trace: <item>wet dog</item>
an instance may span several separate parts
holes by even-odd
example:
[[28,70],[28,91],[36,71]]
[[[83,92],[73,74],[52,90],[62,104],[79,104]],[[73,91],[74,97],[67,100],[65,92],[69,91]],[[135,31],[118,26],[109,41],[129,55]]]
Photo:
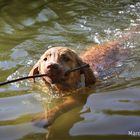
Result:
[[[75,51],[65,47],[54,47],[49,49],[42,55],[38,61],[33,67],[28,76],[32,76],[38,74],[46,74],[48,75],[43,77],[43,80],[47,86],[50,86],[54,88],[59,91],[68,91],[80,88],[84,85],[86,86],[93,85],[98,77],[101,71],[105,69],[109,69],[109,67],[111,67],[116,64],[116,62],[120,60],[120,58],[124,56],[125,50],[118,41],[114,41],[105,44],[92,46],[80,55],[78,55]],[[88,64],[91,66],[88,68],[83,68],[83,69],[72,72],[65,76],[65,72],[71,69],[84,65],[84,64]]]
[[[116,65],[116,63],[120,61],[122,59],[124,59],[127,54],[128,50],[123,47],[125,40],[131,38],[131,34],[129,34],[124,37],[116,41],[109,42],[102,44],[90,46],[86,51],[83,51],[79,56],[74,50],[64,47],[54,47],[49,49],[43,54],[35,65],[34,65],[29,74],[29,76],[32,76],[38,74],[44,74],[48,75],[42,78],[45,83],[47,87],[53,87],[54,90],[60,91],[65,93],[66,91],[70,91],[81,88],[81,87],[86,86],[94,85],[96,81],[100,75],[105,69],[107,70],[112,67]],[[63,112],[62,110],[66,111],[67,110],[72,106],[77,104],[77,100],[75,96],[70,96],[72,97],[66,97],[64,102],[55,107],[48,112],[47,117],[50,125],[53,122],[55,118]],[[70,73],[67,75],[65,75],[65,72],[71,69],[84,65],[89,63],[90,67],[86,68]]]
[[[76,54],[76,52],[68,48],[64,47],[55,47],[49,49],[43,54],[39,60],[34,66],[30,72],[29,75],[30,76],[38,74],[47,74],[47,76],[44,76],[43,79],[46,84],[46,85],[55,87],[55,89],[63,91],[67,91],[75,89],[80,87],[81,77],[81,72],[79,71],[73,72],[67,75],[65,75],[65,72],[70,69],[78,67],[86,63]],[[92,84],[95,83],[95,79],[94,74],[90,68],[84,70],[85,79],[86,85]]]

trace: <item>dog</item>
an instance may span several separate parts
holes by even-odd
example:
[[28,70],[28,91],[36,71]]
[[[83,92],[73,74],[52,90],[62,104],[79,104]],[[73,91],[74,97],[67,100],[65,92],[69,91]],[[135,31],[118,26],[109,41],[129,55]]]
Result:
[[[130,39],[133,37],[132,33],[129,33],[120,39],[104,43],[105,44],[99,44],[90,46],[86,51],[84,51],[79,55],[73,50],[69,48],[65,47],[54,47],[50,48],[43,54],[35,65],[34,65],[29,74],[29,76],[31,76],[39,74],[45,74],[47,75],[42,78],[47,87],[52,87],[54,91],[55,90],[63,92],[67,92],[79,89],[80,88],[87,87],[95,84],[98,79],[98,78],[105,69],[107,70],[110,68],[115,66],[120,60],[126,58],[124,57],[128,55],[128,51],[127,49],[123,47],[125,41]],[[65,97],[64,102],[50,110],[47,115],[48,122],[49,126],[63,111],[62,110],[66,111],[68,110],[75,105],[77,105],[77,100],[76,96],[79,96],[79,93],[78,95],[69,97]],[[70,73],[67,75],[65,74],[68,70],[76,68],[84,65],[88,63],[90,67],[81,69]]]
[[[54,47],[49,49],[43,54],[35,65],[34,65],[29,74],[29,76],[32,76],[38,74],[48,74],[42,78],[44,82],[47,87],[53,87],[53,90],[55,90],[63,92],[63,93],[78,89],[82,87],[82,77],[84,80],[84,86],[87,87],[91,85],[94,85],[98,77],[100,72],[110,67],[114,66],[117,61],[119,61],[120,57],[125,55],[126,51],[122,48],[120,43],[116,41],[114,41],[102,45],[98,45],[90,47],[84,52],[79,55],[73,50],[70,49],[66,47]],[[63,103],[61,103],[57,106],[52,109],[38,119],[43,119],[46,115],[48,121],[47,126],[52,124],[57,117],[63,112],[68,110],[72,107],[76,106],[80,101],[78,101],[79,99],[75,96],[66,96]],[[90,67],[79,70],[72,72],[65,76],[65,72],[71,69],[84,65],[89,63]]]
[[[56,47],[48,49],[44,54],[43,54],[39,60],[33,67],[29,74],[29,76],[32,76],[38,74],[47,74],[47,76],[45,76],[44,75],[43,80],[46,84],[46,85],[56,87],[54,88],[60,91],[66,91],[73,90],[80,87],[81,77],[81,71],[79,71],[73,72],[67,75],[65,75],[65,72],[71,69],[84,65],[85,63],[76,53],[76,52],[68,48],[64,47]],[[91,68],[85,68],[87,69],[83,69],[83,71],[85,78],[85,85],[87,86],[95,83],[96,79],[93,72],[92,72]]]
[[[117,41],[112,41],[114,42],[105,43],[107,44],[93,46],[89,48],[84,52],[79,55],[73,50],[66,47],[54,47],[49,49],[42,55],[38,61],[33,67],[29,74],[29,76],[31,76],[39,74],[48,74],[42,78],[46,85],[55,88],[55,90],[62,91],[69,91],[77,89],[81,87],[83,86],[81,85],[88,86],[93,85],[100,74],[104,69],[108,69],[114,65],[115,65],[117,61],[119,61],[120,57],[124,56],[124,53],[126,53],[125,49],[121,47],[121,44]],[[88,68],[84,68],[80,70],[75,71],[65,75],[66,71],[67,71],[74,68],[85,65],[85,64],[89,64],[91,66]],[[82,82],[82,78],[84,79]]]

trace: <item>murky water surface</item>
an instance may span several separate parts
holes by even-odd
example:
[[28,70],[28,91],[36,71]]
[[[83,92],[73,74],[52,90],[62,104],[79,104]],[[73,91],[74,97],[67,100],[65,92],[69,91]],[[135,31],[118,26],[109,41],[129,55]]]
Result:
[[[76,50],[79,53],[89,45],[102,43],[119,37],[132,27],[134,27],[140,24],[140,4],[139,0],[100,0],[80,0],[62,1],[40,0],[0,0],[0,82],[4,81],[7,79],[12,79],[27,75],[33,65],[47,48],[60,45],[69,47]],[[128,131],[140,132],[140,51],[140,28],[137,32],[137,37],[133,40],[129,40],[124,47],[129,47],[131,51],[131,54],[128,59],[117,67],[124,69],[121,73],[111,78],[106,77],[101,81],[100,85],[96,85],[89,96],[87,96],[86,102],[82,102],[82,104],[63,114],[58,118],[49,130],[43,128],[43,124],[38,125],[34,122],[31,121],[33,116],[43,111],[43,105],[38,99],[38,97],[43,91],[32,88],[28,81],[24,81],[0,87],[0,140],[15,140],[19,139],[26,140],[41,140],[46,139],[47,134],[49,139],[57,140],[62,139],[70,140],[101,139],[121,139],[119,138],[133,139],[137,136],[128,136]],[[86,112],[80,113],[82,108],[86,109]]]

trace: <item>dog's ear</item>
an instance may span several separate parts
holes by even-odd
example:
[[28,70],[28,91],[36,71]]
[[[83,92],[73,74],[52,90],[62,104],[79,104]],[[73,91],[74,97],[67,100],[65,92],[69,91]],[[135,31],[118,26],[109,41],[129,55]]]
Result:
[[[91,68],[90,67],[88,68],[84,68],[79,72],[82,74],[84,74],[85,78],[85,84],[86,86],[94,84],[96,82],[96,78]],[[77,62],[78,66],[81,66],[86,64],[88,63],[86,63],[81,59],[83,58],[77,57]]]
[[[33,76],[39,74],[39,65],[40,61],[38,61],[33,67],[29,73],[28,77],[29,76]],[[30,80],[33,80],[35,83],[35,81],[34,77],[33,79]]]

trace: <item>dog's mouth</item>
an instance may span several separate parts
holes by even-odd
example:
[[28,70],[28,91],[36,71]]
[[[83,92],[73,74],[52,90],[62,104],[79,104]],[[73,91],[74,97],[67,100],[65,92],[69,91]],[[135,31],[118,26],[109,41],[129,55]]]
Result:
[[54,84],[57,83],[59,78],[56,73],[46,73],[46,77],[45,75],[43,78],[46,82],[50,84]]
[[53,84],[63,84],[70,79],[71,71],[74,72],[75,70],[79,70],[79,66],[77,69],[77,67],[75,68],[71,68],[63,69],[65,68],[53,69],[48,69],[47,71],[45,68],[43,73],[47,75],[43,77],[43,79],[46,83]]
[[50,84],[54,84],[61,83],[66,79],[66,77],[62,71],[60,72],[61,71],[57,72],[46,72],[46,76],[43,77],[43,78],[45,81],[46,82]]
[[54,78],[47,76],[46,76],[42,78],[44,79],[42,80],[46,80],[44,81],[50,84],[54,84],[58,82],[57,81],[56,78],[52,77]]

